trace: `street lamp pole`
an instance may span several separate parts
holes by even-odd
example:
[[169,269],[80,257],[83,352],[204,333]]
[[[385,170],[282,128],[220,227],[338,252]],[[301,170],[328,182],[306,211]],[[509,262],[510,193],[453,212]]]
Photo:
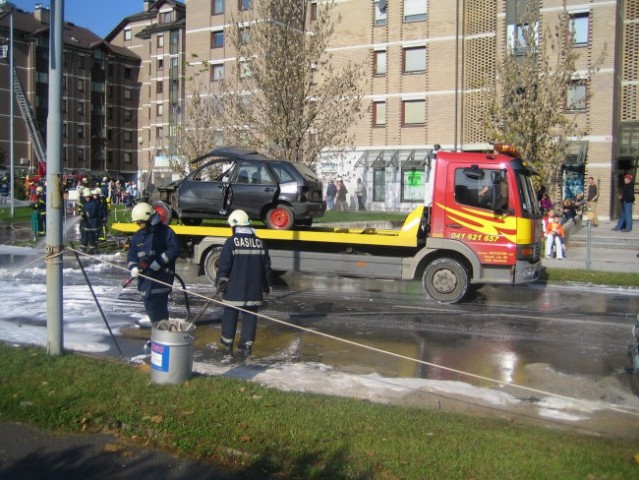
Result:
[[10,126],[9,130],[10,142],[10,187],[10,217],[15,219],[15,186],[14,163],[14,56],[13,33],[13,8],[10,14],[10,31],[9,50],[10,60],[9,64],[10,88]]
[[14,218],[15,214],[15,196],[14,192],[15,188],[14,163],[14,71],[13,18],[13,5],[6,0],[0,0],[0,7],[9,7],[9,49],[7,53],[9,57],[9,115],[10,119],[9,130],[9,139],[10,149],[9,153],[10,161],[10,182],[9,186],[10,196],[10,218]]

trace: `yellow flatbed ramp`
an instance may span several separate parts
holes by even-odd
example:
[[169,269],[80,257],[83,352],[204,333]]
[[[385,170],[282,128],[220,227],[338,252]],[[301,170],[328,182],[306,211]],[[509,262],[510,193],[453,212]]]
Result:
[[[328,243],[404,247],[418,247],[418,235],[424,207],[416,207],[407,217],[401,229],[380,229],[370,228],[358,229],[311,227],[299,230],[275,230],[263,228],[255,228],[257,236],[265,240],[313,242]],[[232,233],[230,227],[200,226],[170,225],[177,235],[209,237],[229,237]],[[111,228],[118,231],[129,233],[137,231],[139,227],[133,223],[114,223]]]

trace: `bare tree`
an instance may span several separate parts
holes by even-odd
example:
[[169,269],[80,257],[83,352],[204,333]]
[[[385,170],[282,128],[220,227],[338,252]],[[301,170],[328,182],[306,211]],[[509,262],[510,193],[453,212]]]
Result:
[[211,92],[195,82],[191,82],[191,92],[186,96],[184,108],[180,115],[179,120],[174,127],[174,131],[169,137],[171,155],[169,160],[171,169],[184,177],[190,170],[188,162],[208,152],[220,143],[222,126],[219,120],[220,112],[219,100]]
[[216,97],[219,102],[224,139],[228,143],[246,146],[276,157],[295,162],[312,163],[323,148],[337,149],[351,145],[353,139],[345,132],[362,117],[362,98],[364,86],[364,66],[350,63],[337,66],[327,48],[334,31],[334,25],[341,20],[333,15],[334,2],[316,3],[317,10],[312,21],[308,17],[309,2],[297,0],[262,0],[254,2],[253,10],[241,12],[225,32],[237,53],[233,67],[227,70]]
[[[508,51],[497,68],[497,77],[486,93],[486,113],[485,126],[487,137],[496,143],[502,142],[515,145],[524,158],[530,162],[540,174],[540,182],[545,185],[558,185],[561,171],[569,143],[587,133],[587,126],[580,122],[575,111],[584,109],[592,95],[587,83],[602,61],[589,68],[585,76],[578,76],[576,66],[579,55],[575,50],[569,13],[564,9],[553,28],[541,28],[538,13],[534,8],[535,1],[528,10],[508,41]],[[568,96],[570,89],[582,85],[579,98]]]

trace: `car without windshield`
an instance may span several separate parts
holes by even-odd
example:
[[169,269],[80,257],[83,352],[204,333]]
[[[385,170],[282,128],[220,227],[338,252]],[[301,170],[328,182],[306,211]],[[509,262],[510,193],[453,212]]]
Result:
[[185,225],[200,225],[204,219],[225,219],[235,209],[245,210],[251,220],[262,220],[268,228],[285,230],[298,226],[310,226],[314,218],[323,216],[326,208],[322,193],[323,189],[321,180],[309,167],[304,164],[269,158],[255,151],[234,147],[220,147],[190,162],[197,168],[184,178],[158,187],[160,200],[153,203],[154,209],[160,213],[165,224],[178,217]]

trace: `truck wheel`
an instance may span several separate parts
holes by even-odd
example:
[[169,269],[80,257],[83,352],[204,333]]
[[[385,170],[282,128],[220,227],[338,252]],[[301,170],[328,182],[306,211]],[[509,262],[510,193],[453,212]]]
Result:
[[205,275],[214,286],[215,284],[218,263],[222,252],[222,246],[212,248],[207,254],[205,258],[203,266]]
[[155,212],[159,215],[161,221],[166,225],[170,224],[172,217],[172,211],[169,205],[163,201],[157,200],[152,203],[152,207]]
[[295,217],[292,209],[285,205],[279,205],[268,211],[264,220],[267,227],[271,229],[284,230],[291,229],[295,221]]
[[469,290],[469,275],[467,269],[457,260],[450,258],[440,258],[435,260],[426,267],[422,279],[423,286],[429,296],[434,300],[441,303],[457,303],[463,300]]

